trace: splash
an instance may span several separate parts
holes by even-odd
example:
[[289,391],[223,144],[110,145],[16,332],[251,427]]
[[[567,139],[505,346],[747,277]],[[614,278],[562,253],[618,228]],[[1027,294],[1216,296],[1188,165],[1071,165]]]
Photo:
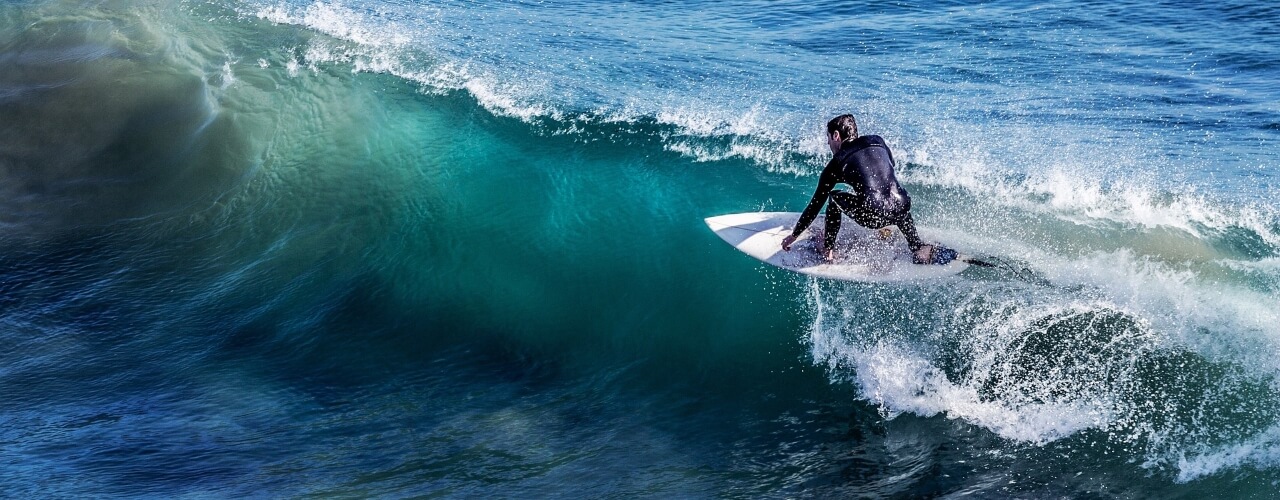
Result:
[[1192,271],[1174,269],[1124,252],[1067,262],[1039,262],[1044,282],[951,282],[920,290],[879,290],[811,282],[809,300],[814,319],[807,337],[813,358],[839,382],[851,383],[889,419],[904,413],[962,419],[1012,441],[1037,446],[1066,439],[1087,430],[1104,432],[1113,443],[1141,456],[1146,467],[1166,471],[1183,481],[1231,468],[1275,466],[1274,426],[1280,421],[1280,390],[1274,384],[1280,372],[1280,321],[1270,309],[1268,295],[1207,281]]

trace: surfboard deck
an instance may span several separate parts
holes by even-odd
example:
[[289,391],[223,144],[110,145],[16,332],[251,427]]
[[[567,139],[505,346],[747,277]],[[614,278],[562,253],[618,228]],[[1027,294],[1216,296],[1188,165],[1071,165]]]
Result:
[[[836,245],[836,261],[831,263],[825,262],[818,253],[816,246],[824,227],[824,215],[820,215],[800,237],[788,252],[781,249],[781,242],[791,231],[800,215],[796,212],[754,212],[723,215],[707,218],[705,222],[715,234],[740,251],[766,263],[803,274],[823,278],[849,281],[872,282],[886,282],[934,279],[956,275],[969,266],[960,257],[944,265],[920,265],[914,263],[904,237],[895,229],[889,239],[881,239],[877,231],[862,227],[848,220],[844,221]],[[925,241],[931,231],[927,228],[917,227]]]

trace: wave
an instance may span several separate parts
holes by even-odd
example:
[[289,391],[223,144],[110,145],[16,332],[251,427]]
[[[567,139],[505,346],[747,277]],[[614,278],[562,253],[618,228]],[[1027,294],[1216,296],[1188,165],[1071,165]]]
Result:
[[[1025,281],[998,274],[924,290],[878,289],[809,282],[814,319],[807,336],[812,357],[838,381],[852,384],[890,418],[903,413],[961,418],[1015,442],[1042,445],[1097,430],[1130,447],[1147,467],[1173,469],[1184,482],[1231,467],[1280,463],[1273,422],[1280,420],[1280,391],[1273,386],[1280,369],[1280,317],[1271,305],[1279,283],[1275,262],[1280,256],[1280,213],[1261,196],[1237,196],[1154,175],[1163,162],[1142,151],[1143,143],[1061,144],[1036,128],[1004,136],[1008,143],[989,149],[955,138],[975,135],[972,127],[948,124],[917,129],[881,119],[923,218],[948,229],[938,234],[962,248],[1001,256],[1035,278]],[[464,94],[492,115],[516,119],[537,134],[573,136],[583,141],[644,142],[699,162],[737,161],[788,182],[816,173],[827,155],[816,124],[799,126],[801,114],[775,102],[730,106],[693,95],[652,102],[625,98],[586,105],[547,82],[506,77],[482,57],[450,52],[440,40],[456,35],[385,13],[348,8],[339,3],[315,2],[299,6],[249,3],[244,17],[320,32],[300,47],[284,47],[282,58],[260,60],[260,66],[282,65],[291,76],[334,69],[393,75],[415,83],[427,94]],[[871,123],[896,111],[872,105]],[[920,304],[901,304],[902,297],[919,293]]]

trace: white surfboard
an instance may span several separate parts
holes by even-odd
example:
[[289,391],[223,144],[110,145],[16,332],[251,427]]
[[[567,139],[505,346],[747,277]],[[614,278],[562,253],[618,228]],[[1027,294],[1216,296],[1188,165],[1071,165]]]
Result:
[[[789,252],[781,250],[781,242],[791,231],[801,214],[794,212],[757,212],[724,215],[706,218],[705,222],[718,236],[739,250],[768,264],[812,276],[839,280],[869,282],[885,282],[941,278],[957,274],[968,267],[961,257],[943,265],[920,265],[914,263],[904,237],[895,229],[889,239],[881,239],[878,231],[864,228],[849,220],[843,221],[836,245],[836,261],[827,264],[819,255],[816,246],[824,227],[824,216],[820,215],[792,246]],[[930,229],[917,227],[927,242]]]

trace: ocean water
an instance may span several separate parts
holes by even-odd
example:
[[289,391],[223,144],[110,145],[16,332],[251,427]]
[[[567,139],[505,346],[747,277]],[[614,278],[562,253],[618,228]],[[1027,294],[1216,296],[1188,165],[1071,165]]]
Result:
[[[313,0],[16,0],[0,4],[0,490],[13,497],[676,497],[1275,498],[1280,490],[1280,200],[1280,8],[1257,2],[936,3]],[[701,221],[712,214],[802,208],[826,159],[824,122],[845,111],[892,146],[918,221],[944,242],[1003,263],[932,283],[868,284],[820,281],[766,267],[723,244]]]

